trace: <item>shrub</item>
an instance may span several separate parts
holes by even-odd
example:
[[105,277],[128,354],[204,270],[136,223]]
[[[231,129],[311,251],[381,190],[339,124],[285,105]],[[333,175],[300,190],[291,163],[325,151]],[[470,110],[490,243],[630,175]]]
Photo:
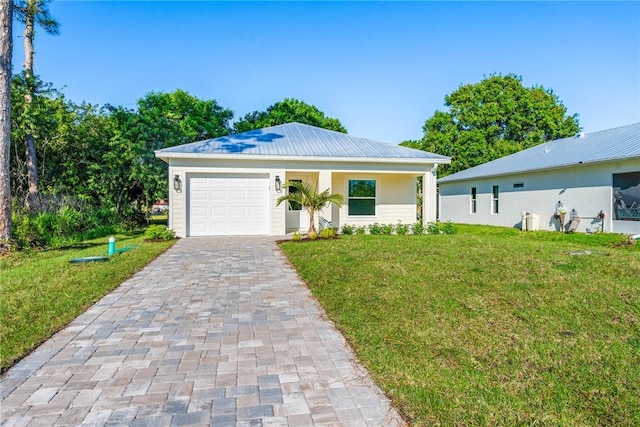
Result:
[[302,240],[302,236],[299,231],[295,231],[293,234],[292,239],[294,241],[300,241]]
[[370,225],[369,224],[368,230],[369,228],[369,234],[374,235],[379,235],[383,234],[383,225],[382,225],[378,223],[374,223]]
[[395,225],[393,224],[383,224],[380,226],[381,232],[381,234],[386,235],[392,235],[395,229]]
[[413,235],[420,235],[424,234],[425,230],[423,223],[419,221],[411,225],[411,231]]
[[442,224],[442,233],[445,234],[455,234],[456,232],[456,230],[452,222],[451,221],[447,221],[443,226]]
[[403,224],[399,222],[395,227],[395,231],[397,235],[405,235],[407,234],[409,230],[409,226],[405,224]]
[[444,224],[438,221],[428,223],[427,230],[427,234],[455,234],[456,230],[452,222],[448,221]]
[[354,226],[345,224],[345,225],[342,226],[341,231],[342,229],[342,234],[347,235],[353,235],[355,232],[355,228]]
[[176,237],[174,231],[169,229],[164,226],[160,225],[151,225],[145,230],[144,234],[145,240],[161,241],[165,241],[174,240]]
[[307,236],[309,240],[316,240],[318,238],[318,234],[315,232],[309,232]]
[[320,235],[322,238],[329,239],[335,237],[336,232],[334,228],[328,227],[321,229]]
[[364,235],[366,233],[366,229],[365,226],[357,226],[355,230],[355,234],[360,235]]

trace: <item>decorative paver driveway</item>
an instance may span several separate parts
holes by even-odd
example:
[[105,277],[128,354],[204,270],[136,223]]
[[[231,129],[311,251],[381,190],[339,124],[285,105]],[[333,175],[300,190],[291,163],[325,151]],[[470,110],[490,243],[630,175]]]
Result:
[[5,374],[1,381],[3,425],[97,425],[169,426],[194,425],[237,426],[333,425],[356,426],[401,425],[402,421],[362,368],[354,364],[354,357],[342,337],[325,318],[323,312],[278,249],[273,237],[230,238],[190,238],[180,240],[169,250],[96,304]]

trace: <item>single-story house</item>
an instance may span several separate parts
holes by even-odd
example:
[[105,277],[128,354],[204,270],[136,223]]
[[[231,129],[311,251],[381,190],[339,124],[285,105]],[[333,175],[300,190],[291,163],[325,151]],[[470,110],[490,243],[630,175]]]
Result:
[[416,179],[421,176],[424,181],[423,221],[434,221],[436,216],[436,165],[451,162],[448,157],[413,149],[388,144],[298,123],[289,123],[275,126],[158,150],[154,153],[169,164],[169,226],[179,237],[221,235],[283,235],[296,231],[305,232],[308,228],[308,215],[299,207],[283,203],[276,207],[277,199],[289,191],[284,183],[297,180],[313,184],[319,190],[343,194],[346,204],[341,209],[333,205],[321,212],[321,216],[337,228],[343,225],[367,225],[373,223],[416,223]]
[[[632,234],[640,232],[640,123],[551,141],[510,155],[439,179],[440,219],[461,223],[494,225],[526,228],[526,224],[537,229],[552,230],[568,229],[572,214],[581,220],[570,225],[577,231],[601,231]],[[522,220],[524,212],[531,214],[523,225]]]

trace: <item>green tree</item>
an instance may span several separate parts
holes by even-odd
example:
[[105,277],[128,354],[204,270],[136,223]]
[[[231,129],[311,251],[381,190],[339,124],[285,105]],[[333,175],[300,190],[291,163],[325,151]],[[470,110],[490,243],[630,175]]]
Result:
[[234,132],[237,133],[293,122],[297,122],[344,133],[348,132],[338,119],[328,117],[316,107],[299,100],[291,98],[287,98],[268,107],[266,111],[255,111],[246,115],[237,121],[234,125]]
[[26,129],[24,141],[29,190],[25,206],[38,210],[41,204],[39,189],[39,173],[37,161],[36,146],[34,139],[35,125],[33,120],[29,120],[31,107],[35,90],[35,85],[33,71],[35,27],[37,23],[47,34],[59,34],[59,24],[51,15],[48,8],[49,0],[20,0],[15,3],[15,14],[18,20],[25,25],[24,36],[24,52],[25,56],[24,69],[27,86],[24,106],[26,119],[24,122]]
[[452,157],[451,165],[442,165],[438,170],[440,176],[445,176],[516,152],[548,141],[574,135],[580,130],[578,115],[567,115],[567,109],[552,90],[539,86],[527,87],[523,86],[521,77],[511,74],[506,75],[491,75],[479,83],[460,86],[457,90],[445,97],[445,105],[449,108],[447,112],[437,111],[425,122],[423,138],[419,141],[405,141],[402,145]]
[[[107,189],[115,197],[113,201],[119,212],[126,214],[130,210],[139,211],[148,209],[155,200],[167,197],[167,164],[154,157],[154,150],[230,134],[229,122],[233,117],[233,112],[220,106],[215,100],[201,100],[180,89],[170,93],[149,93],[138,101],[138,110],[130,110],[119,107],[109,107],[109,115],[112,127],[109,148],[104,155],[101,167],[107,176],[113,177],[116,182],[109,185],[119,185],[118,189]],[[100,185],[97,181],[95,185],[96,191]]]
[[334,193],[330,193],[328,188],[319,194],[312,184],[301,182],[290,181],[285,184],[286,187],[294,187],[297,191],[282,196],[278,198],[276,206],[279,206],[282,202],[286,201],[290,203],[296,203],[302,206],[309,214],[310,222],[308,233],[316,233],[315,224],[315,214],[332,203],[339,207],[344,206],[344,197],[340,194]]

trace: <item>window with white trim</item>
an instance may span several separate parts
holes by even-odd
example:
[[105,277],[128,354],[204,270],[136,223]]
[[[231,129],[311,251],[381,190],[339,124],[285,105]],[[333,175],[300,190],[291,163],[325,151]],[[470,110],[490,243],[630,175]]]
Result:
[[477,191],[476,187],[472,187],[471,189],[470,202],[470,212],[472,213],[476,213],[477,211]]
[[370,179],[350,179],[348,182],[348,216],[374,216],[376,213],[376,180]]
[[493,186],[492,195],[492,214],[498,214],[499,212],[499,186]]

